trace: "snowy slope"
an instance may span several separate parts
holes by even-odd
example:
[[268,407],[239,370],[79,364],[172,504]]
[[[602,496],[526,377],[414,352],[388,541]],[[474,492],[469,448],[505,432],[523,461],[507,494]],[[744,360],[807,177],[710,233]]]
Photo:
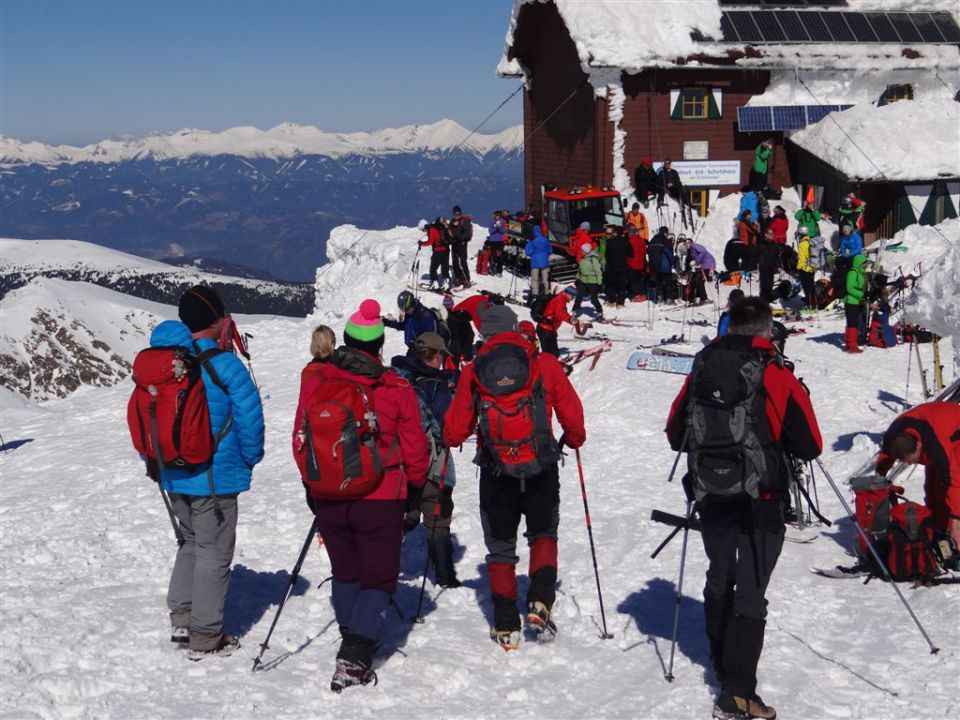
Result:
[[[669,530],[648,520],[652,508],[681,513],[685,504],[678,483],[665,483],[673,458],[662,431],[669,404],[683,381],[680,376],[624,370],[632,347],[680,332],[682,318],[715,321],[714,309],[655,311],[652,330],[641,325],[651,317],[647,304],[632,305],[618,315],[639,324],[608,329],[617,342],[593,372],[580,364],[571,377],[585,404],[589,440],[582,451],[610,641],[598,639],[599,608],[574,463],[561,468],[560,585],[555,612],[561,632],[553,646],[524,645],[518,653],[504,654],[486,638],[490,612],[470,443],[455,456],[459,476],[453,525],[459,544],[458,569],[465,588],[440,592],[428,584],[424,624],[411,626],[425,554],[422,529],[405,539],[398,604],[408,621],[389,610],[378,660],[379,685],[335,695],[326,690],[339,637],[329,601],[329,559],[314,546],[266,653],[267,671],[251,674],[250,665],[269,626],[310,522],[287,445],[313,319],[331,321],[340,337],[344,317],[366,295],[376,295],[388,312],[415,255],[415,229],[372,233],[343,229],[332,237],[334,263],[318,277],[318,311],[312,320],[271,319],[243,324],[254,335],[253,362],[265,401],[268,452],[250,492],[242,497],[235,566],[226,611],[228,629],[243,635],[243,649],[232,658],[192,664],[169,645],[164,597],[175,546],[159,497],[128,444],[124,415],[128,386],[92,389],[47,405],[48,413],[9,412],[4,402],[0,424],[5,441],[32,440],[1,457],[3,477],[0,510],[3,579],[0,595],[0,696],[5,718],[422,718],[425,712],[444,718],[706,718],[717,686],[708,662],[702,615],[703,552],[694,535],[688,552],[674,684],[664,682],[681,545],[677,539],[654,561],[648,557]],[[808,567],[841,564],[854,535],[844,520],[807,545],[788,543],[772,581],[766,643],[760,669],[760,693],[786,718],[956,718],[956,681],[960,643],[955,588],[902,589],[942,651],[932,657],[890,589],[879,582],[835,581],[814,577]],[[824,462],[839,482],[871,455],[882,430],[902,408],[908,349],[875,350],[853,357],[840,351],[843,318],[824,315],[788,341],[787,351],[810,388],[825,438]],[[840,505],[821,476],[818,494],[826,516],[840,518]],[[386,356],[402,351],[400,333],[388,330]],[[922,497],[920,472],[906,482],[911,497]],[[482,286],[506,291],[510,280],[482,278]],[[564,331],[561,346],[584,346]],[[920,400],[915,372],[908,400]]]
[[370,133],[328,133],[316,127],[285,123],[266,130],[250,127],[236,127],[220,132],[192,129],[128,140],[106,140],[82,147],[52,146],[0,136],[0,164],[52,164],[85,162],[110,163],[141,159],[163,160],[201,156],[232,155],[247,157],[283,159],[304,155],[320,155],[334,158],[350,154],[377,155],[431,151],[444,152],[462,145],[462,149],[480,156],[496,150],[513,151],[522,149],[523,135],[521,125],[494,134],[473,134],[453,120],[444,119],[432,124],[383,129]]

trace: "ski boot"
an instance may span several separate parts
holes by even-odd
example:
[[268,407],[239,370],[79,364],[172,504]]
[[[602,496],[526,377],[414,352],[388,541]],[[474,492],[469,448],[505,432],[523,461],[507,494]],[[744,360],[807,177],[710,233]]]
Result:
[[493,626],[490,631],[490,638],[496,643],[505,651],[512,651],[519,649],[521,638],[521,634],[519,630],[500,630]]
[[543,602],[535,601],[528,604],[528,611],[526,617],[526,629],[534,634],[537,640],[545,642],[554,640],[557,633],[557,629],[556,625],[552,619],[550,611]]

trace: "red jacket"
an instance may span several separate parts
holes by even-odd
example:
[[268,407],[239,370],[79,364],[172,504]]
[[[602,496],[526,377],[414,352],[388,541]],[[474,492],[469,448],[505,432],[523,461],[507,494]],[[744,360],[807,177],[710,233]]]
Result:
[[919,441],[921,450],[919,464],[924,465],[926,474],[925,489],[925,504],[934,512],[934,521],[944,529],[950,516],[960,519],[960,405],[946,402],[929,402],[917,406],[900,415],[890,426],[884,435],[877,463],[877,472],[884,476],[896,460],[888,452],[895,436],[902,433],[913,436]]
[[782,216],[775,214],[770,221],[768,227],[773,229],[773,239],[775,243],[782,244],[786,244],[789,225],[789,221],[786,216]]
[[470,315],[471,319],[478,332],[481,332],[481,325],[480,314],[490,307],[490,300],[488,296],[482,294],[478,294],[466,298],[451,308],[451,312],[465,311]]
[[578,265],[582,259],[584,254],[581,249],[583,243],[590,243],[593,249],[596,249],[598,246],[597,242],[592,238],[588,232],[582,229],[578,228],[570,238],[568,246],[570,254]]
[[[566,436],[566,444],[573,448],[580,447],[586,441],[582,404],[558,360],[550,354],[538,354],[533,346],[515,332],[507,332],[498,334],[487,340],[478,352],[478,356],[486,353],[498,345],[508,343],[517,345],[526,351],[535,373],[539,372],[542,377],[547,396],[546,401],[548,418],[552,425],[554,411]],[[460,446],[476,429],[477,419],[474,366],[472,361],[462,371],[452,403],[446,415],[443,430],[443,440],[449,448]]]
[[434,252],[445,252],[449,251],[449,246],[447,237],[447,233],[442,231],[434,225],[428,227],[427,235],[427,239],[418,243],[422,246],[431,246]]
[[[425,483],[430,461],[427,440],[422,430],[418,400],[410,383],[390,370],[385,370],[378,360],[367,354],[357,350],[341,348],[321,373],[311,373],[306,381],[314,386],[327,380],[343,379],[352,381],[372,389],[373,404],[380,426],[377,442],[386,470],[381,485],[361,500],[382,500],[405,499],[407,495],[407,483],[421,488]],[[301,391],[302,397],[306,388],[305,384]]]
[[[763,377],[764,392],[766,397],[766,413],[771,442],[801,460],[812,460],[822,452],[822,438],[809,396],[804,388],[790,370],[773,361],[766,366]],[[686,424],[688,387],[692,376],[688,376],[671,407],[666,429],[671,448],[675,451],[681,451]],[[739,344],[752,347],[771,360],[776,357],[776,352],[768,339],[733,335],[729,334],[715,339],[708,348],[719,344],[733,346]],[[785,489],[784,478],[769,477],[764,484],[769,489]],[[777,466],[782,465],[782,459],[778,458]],[[775,467],[767,469],[771,472],[776,471]]]
[[744,243],[744,245],[752,245],[757,242],[758,234],[758,226],[755,222],[747,223],[741,219],[738,224],[738,230],[740,241]]
[[572,323],[572,319],[567,309],[567,303],[570,298],[568,293],[562,291],[555,294],[547,303],[543,311],[543,319],[538,324],[539,327],[549,332],[557,332],[563,322]]
[[641,272],[646,270],[646,253],[647,241],[641,235],[628,235],[628,240],[633,251],[633,255],[627,259],[627,265],[630,269]]

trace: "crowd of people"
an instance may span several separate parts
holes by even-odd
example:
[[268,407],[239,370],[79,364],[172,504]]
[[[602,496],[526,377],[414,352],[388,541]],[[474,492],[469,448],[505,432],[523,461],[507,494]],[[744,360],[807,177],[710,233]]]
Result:
[[[530,321],[522,320],[495,292],[443,298],[442,309],[428,307],[410,290],[397,295],[395,317],[372,298],[364,300],[343,325],[339,346],[333,327],[315,327],[292,426],[292,452],[301,474],[306,502],[332,562],[332,606],[341,637],[330,687],[336,691],[374,681],[373,661],[386,611],[398,584],[402,539],[423,523],[435,583],[444,588],[459,588],[452,526],[457,470],[453,450],[476,434],[479,475],[479,509],[493,619],[489,637],[506,651],[518,648],[524,626],[535,639],[551,640],[558,630],[552,612],[558,579],[559,464],[563,448],[578,449],[587,439],[582,404],[559,359],[558,332],[565,322],[580,330],[576,316],[586,298],[602,319],[601,289],[609,305],[621,306],[629,299],[671,303],[679,295],[678,269],[683,268],[687,302],[705,302],[707,283],[722,277],[711,254],[702,246],[661,226],[652,237],[638,202],[633,204],[622,226],[608,225],[598,238],[581,225],[571,242],[578,265],[576,292],[549,286],[550,243],[534,223],[525,250],[531,265]],[[665,430],[672,450],[688,455],[687,500],[699,518],[707,564],[704,611],[711,658],[721,689],[714,712],[719,719],[776,718],[776,712],[757,694],[757,668],[764,640],[768,584],[782,548],[790,475],[788,457],[807,463],[822,453],[822,442],[810,395],[783,358],[770,305],[775,289],[764,268],[794,264],[809,305],[818,305],[810,287],[828,266],[818,224],[824,218],[809,203],[796,213],[797,256],[787,254],[790,221],[780,205],[770,213],[754,190],[747,188],[734,242],[744,246],[724,253],[726,279],[758,269],[761,279],[756,298],[734,288],[716,340],[696,355],[693,368],[670,410]],[[258,391],[242,362],[222,344],[229,313],[213,290],[199,285],[185,292],[179,307],[180,321],[161,322],[151,336],[151,347],[165,351],[179,347],[181,365],[196,353],[197,375],[206,391],[209,431],[215,440],[207,465],[169,465],[146,454],[148,472],[169,496],[171,518],[180,540],[167,596],[172,641],[188,647],[190,660],[233,653],[240,641],[223,630],[223,610],[235,542],[238,494],[250,488],[252,470],[264,454],[264,419]],[[957,406],[934,402],[899,417],[884,437],[878,472],[883,475],[895,460],[927,466],[927,500],[939,529],[960,548],[960,439],[950,429],[960,426]],[[847,318],[847,349],[855,353],[863,303],[881,311],[886,281],[870,280],[858,227],[864,205],[851,197],[841,210],[841,240],[832,264],[849,263],[842,281]],[[424,228],[433,251],[429,274],[450,284],[449,253],[454,255],[453,275],[463,286],[471,283],[466,261],[472,223],[456,206],[451,217]],[[526,593],[519,606],[517,534],[523,517],[529,554]],[[386,327],[402,332],[406,353],[383,360]],[[490,226],[491,258],[502,239],[504,217],[498,212]]]

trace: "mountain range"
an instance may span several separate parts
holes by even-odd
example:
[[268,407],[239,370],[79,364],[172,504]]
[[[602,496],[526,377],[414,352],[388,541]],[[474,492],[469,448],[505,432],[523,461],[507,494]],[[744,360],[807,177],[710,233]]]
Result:
[[370,133],[328,133],[314,127],[284,123],[268,130],[240,126],[218,133],[189,129],[137,139],[107,140],[83,147],[52,146],[0,136],[0,235],[23,238],[69,237],[152,258],[185,258],[188,263],[214,267],[242,265],[252,275],[298,281],[312,280],[317,266],[326,261],[325,244],[331,228],[348,223],[376,229],[414,225],[419,218],[449,214],[454,203],[483,224],[495,208],[518,207],[522,199],[522,128],[515,127],[493,135],[473,134],[451,120],[429,124],[385,129]]

